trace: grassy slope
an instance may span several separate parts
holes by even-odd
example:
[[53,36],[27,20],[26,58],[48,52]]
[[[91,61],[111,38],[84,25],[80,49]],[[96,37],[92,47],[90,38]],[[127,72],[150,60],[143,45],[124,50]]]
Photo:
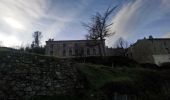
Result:
[[0,55],[1,59],[3,56],[7,56],[11,54],[14,55],[12,54],[18,55],[22,55],[23,57],[27,57],[32,58],[29,60],[39,60],[44,59],[54,61],[55,60],[59,60],[57,59],[59,58],[55,57],[44,55],[32,53],[23,52],[16,49],[5,47],[0,47]]
[[163,72],[161,71],[154,70],[142,68],[126,68],[128,67],[120,68],[110,68],[106,66],[98,65],[86,64],[82,65],[82,64],[77,65],[77,66],[81,73],[86,77],[89,84],[90,90],[91,88],[91,93],[98,91],[106,91],[106,92],[110,91],[111,93],[116,92],[123,94],[138,95],[142,97],[143,99],[148,100],[146,99],[151,100],[153,99],[158,100],[161,98],[163,100],[164,100],[163,97],[168,98],[168,95],[163,92],[162,90],[162,86],[164,86],[164,79],[162,78],[170,79],[169,77],[170,76],[166,74],[162,77]]
[[[127,94],[129,93],[141,95],[148,95],[153,96],[149,98],[159,98],[162,94],[160,90],[161,85],[162,85],[164,80],[170,80],[169,73],[170,71],[168,70],[164,71],[160,71],[142,68],[129,68],[125,67],[121,68],[110,68],[106,66],[101,65],[85,64],[76,64],[77,68],[80,71],[80,75],[81,74],[86,77],[87,81],[88,88],[89,93],[86,95],[90,95],[97,91],[105,90],[106,89],[107,91],[107,87],[112,90],[118,92]],[[57,58],[48,56],[33,54],[24,53],[24,55],[26,55],[37,61],[37,59],[47,59],[48,62],[53,61],[57,61]],[[61,98],[61,100],[65,100],[69,99],[69,100],[73,98],[75,100],[79,100],[74,98],[76,98],[77,97],[72,97],[68,98],[60,96],[58,97],[59,96],[55,97],[39,98],[42,100],[53,100]],[[0,56],[5,56],[11,52],[16,51],[6,48],[0,48]],[[169,94],[169,90],[168,93],[168,94],[163,94],[165,98]]]
[[126,80],[130,80],[130,78],[126,76],[125,77],[125,73],[121,73],[121,71],[117,70],[118,71],[113,71],[113,70],[105,66],[99,65],[90,65],[86,64],[88,65],[81,65],[78,67],[81,71],[82,72],[86,75],[87,79],[87,81],[88,79],[91,86],[92,87],[96,89],[97,89],[103,86],[105,83],[113,81],[119,81]]

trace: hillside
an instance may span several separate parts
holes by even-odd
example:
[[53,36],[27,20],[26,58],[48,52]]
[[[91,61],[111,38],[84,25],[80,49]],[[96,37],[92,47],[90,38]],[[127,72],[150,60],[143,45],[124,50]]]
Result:
[[101,65],[83,64],[85,65],[80,64],[78,68],[82,74],[82,75],[86,77],[88,85],[88,88],[90,88],[89,95],[93,95],[93,96],[96,100],[96,98],[100,100],[102,99],[107,100],[111,100],[114,98],[118,98],[115,100],[136,100],[136,98],[140,99],[141,100],[169,100],[170,90],[170,80],[170,75],[168,74],[170,70],[164,70],[160,71],[151,69],[141,68],[130,68],[126,67],[122,68],[112,68],[105,66]]
[[[160,70],[143,68],[139,66],[134,65],[130,61],[129,64],[118,66],[113,68],[108,66],[86,63],[77,63],[71,59],[61,59],[54,57],[26,53],[8,49],[0,49],[0,98],[8,98],[19,99],[44,100],[104,100],[111,100],[115,98],[118,98],[113,100],[139,100],[137,99],[144,100],[169,100],[170,90],[170,75],[169,77],[170,70]],[[116,63],[121,63],[120,61]]]

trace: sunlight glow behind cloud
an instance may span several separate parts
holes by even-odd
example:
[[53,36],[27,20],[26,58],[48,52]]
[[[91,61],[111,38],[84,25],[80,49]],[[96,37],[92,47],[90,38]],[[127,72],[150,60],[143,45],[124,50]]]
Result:
[[4,47],[5,44],[5,46],[9,47],[13,46],[11,47],[16,47],[21,46],[21,41],[18,40],[17,37],[13,36],[10,36],[0,33],[0,42],[2,42],[1,45],[2,43]]
[[14,28],[23,30],[24,29],[25,29],[23,25],[18,21],[13,18],[9,17],[5,17],[4,19],[8,24]]

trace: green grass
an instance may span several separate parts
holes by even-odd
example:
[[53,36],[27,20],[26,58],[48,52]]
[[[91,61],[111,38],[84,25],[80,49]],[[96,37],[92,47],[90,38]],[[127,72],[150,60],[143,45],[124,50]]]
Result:
[[154,95],[159,92],[160,92],[161,86],[161,85],[163,82],[160,76],[160,75],[159,71],[143,68],[130,68],[126,67],[120,68],[112,68],[105,66],[100,65],[84,64],[78,64],[77,67],[80,71],[86,78],[89,84],[91,91],[100,91],[103,89],[107,88],[113,91],[117,91],[119,93],[127,93],[142,94],[140,95],[147,94]]
[[86,64],[88,65],[81,65],[79,66],[79,70],[86,75],[87,79],[89,82],[91,87],[95,89],[99,89],[101,87],[105,84],[109,82],[115,81],[130,80],[130,78],[126,76],[122,75],[124,74],[120,72],[122,71],[114,71],[105,66],[99,65],[90,65]]
[[[102,91],[108,89],[122,93],[134,93],[142,95],[153,96],[153,98],[154,98],[160,95],[162,90],[161,89],[161,85],[164,84],[162,79],[166,80],[170,80],[169,74],[169,70],[164,71],[160,71],[152,69],[143,68],[134,66],[135,67],[119,67],[113,68],[106,66],[102,65],[86,64],[75,64],[76,67],[79,73],[77,74],[81,77],[85,77],[86,80],[83,80],[84,84],[88,86],[87,90],[86,90],[82,93],[89,100],[93,100],[91,96],[89,95],[94,94]],[[41,60],[44,60],[44,64],[48,63],[52,63],[56,64],[59,60],[63,60],[56,57],[28,53],[20,52],[13,50],[6,48],[0,48],[0,58],[2,59],[10,53],[12,53],[12,52],[11,51],[15,51],[17,52],[13,52],[15,54],[20,54],[24,55],[24,59],[25,58],[32,61],[32,63],[36,63],[37,65],[41,64]],[[44,97],[37,97],[30,99],[33,100],[83,100],[87,100],[87,99],[81,98],[77,96],[46,96]],[[30,66],[26,66],[24,67],[28,67]],[[7,59],[9,59],[8,56]],[[22,63],[19,64],[22,65]]]
[[45,96],[33,97],[28,100],[84,100],[80,97],[73,96],[61,95],[57,95],[55,96]]

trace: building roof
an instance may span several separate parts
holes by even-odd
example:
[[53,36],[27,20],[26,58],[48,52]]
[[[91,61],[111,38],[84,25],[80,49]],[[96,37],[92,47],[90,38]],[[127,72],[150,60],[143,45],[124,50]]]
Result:
[[[49,40],[45,42],[84,42],[97,41],[101,41],[99,40],[59,40],[57,41],[53,40]],[[106,39],[102,40],[105,41],[105,40]]]
[[170,38],[154,38],[150,39],[140,39],[138,40],[133,44],[130,46],[134,46],[139,43],[139,42],[148,40],[153,41],[160,41],[169,40],[170,42]]
[[150,38],[152,39],[149,38],[147,39],[140,39],[137,41],[148,40],[170,40],[170,38]]
[[152,39],[146,39],[149,40],[170,40],[170,38],[154,38]]
[[137,42],[136,43],[140,41],[150,40],[151,41],[160,41],[169,40],[170,42],[170,38],[154,38],[150,39],[141,39],[137,40]]

